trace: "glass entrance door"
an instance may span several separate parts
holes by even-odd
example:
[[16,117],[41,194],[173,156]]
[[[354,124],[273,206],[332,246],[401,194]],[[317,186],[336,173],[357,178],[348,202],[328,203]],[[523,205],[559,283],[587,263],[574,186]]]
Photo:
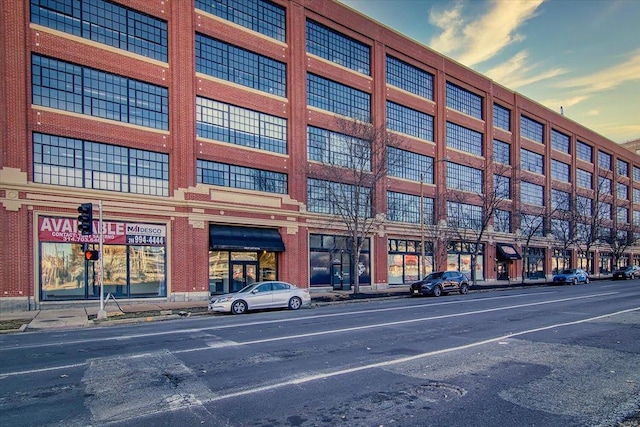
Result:
[[232,276],[230,292],[236,292],[246,286],[256,282],[258,269],[258,265],[256,262],[244,261],[232,261],[231,266]]

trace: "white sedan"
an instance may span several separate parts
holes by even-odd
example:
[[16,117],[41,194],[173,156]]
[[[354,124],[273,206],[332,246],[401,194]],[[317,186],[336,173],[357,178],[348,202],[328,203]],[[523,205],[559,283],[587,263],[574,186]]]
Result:
[[299,288],[294,285],[285,282],[277,281],[266,281],[264,282],[259,282],[249,285],[234,293],[217,296],[212,297],[208,305],[208,310],[212,312],[229,312],[235,314],[242,314],[250,310],[272,308],[287,308],[296,310],[303,306],[310,304],[311,300],[309,290],[304,288]]

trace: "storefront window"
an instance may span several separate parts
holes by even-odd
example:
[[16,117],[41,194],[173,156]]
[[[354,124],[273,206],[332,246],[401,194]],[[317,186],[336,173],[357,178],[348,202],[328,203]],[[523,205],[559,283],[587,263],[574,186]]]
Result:
[[148,246],[129,246],[130,284],[130,296],[166,296],[167,291],[166,286],[166,251],[164,247]]
[[599,272],[602,274],[608,274],[612,272],[613,262],[613,258],[611,253],[601,253],[599,259],[600,262],[599,267]]
[[[389,239],[388,250],[388,284],[397,284],[410,283],[419,280],[421,275],[420,260],[420,242],[407,240],[395,239]],[[427,244],[425,250],[425,262],[424,271],[426,275],[432,272],[433,264],[432,246]]]
[[472,247],[470,243],[450,243],[447,259],[447,270],[458,270],[465,274],[471,280],[484,280],[484,245],[481,245],[476,258],[475,269],[475,275],[472,275],[471,267]]
[[[113,222],[104,220],[101,261],[85,261],[84,250],[99,250],[100,235],[83,235],[79,232],[76,218],[46,217],[39,217],[40,279],[40,300],[81,299],[100,298],[100,267],[105,268],[102,275],[104,295],[111,293],[117,297],[139,297],[166,296],[166,225]],[[98,229],[97,220],[93,228]]]
[[229,251],[216,251],[214,250],[209,252],[209,289],[211,294],[218,293],[223,293],[225,288],[228,289],[229,285]]
[[525,259],[525,267],[526,269],[525,274],[528,279],[544,279],[545,277],[544,261],[545,261],[545,248],[528,248],[526,252]]
[[81,299],[85,298],[86,289],[85,286],[85,278],[86,274],[83,245],[67,243],[41,243],[41,257],[40,269],[42,300],[66,298]]
[[371,283],[370,272],[370,256],[369,251],[370,243],[368,238],[363,244],[359,260],[356,266],[352,266],[349,251],[348,239],[344,236],[320,235],[310,235],[310,286],[350,286],[353,282],[352,274],[358,274],[359,278],[359,283],[367,285]]
[[565,269],[571,268],[571,251],[568,250],[566,251],[555,249],[553,253],[552,262],[552,274],[557,274],[561,271]]
[[588,258],[586,253],[581,250],[578,254],[577,263],[577,267],[582,269],[588,272],[588,274],[594,274],[595,268],[593,260],[593,252],[588,252]]
[[263,251],[260,255],[259,263],[260,269],[260,281],[276,280],[277,265],[276,262],[277,257],[275,252],[271,252]]

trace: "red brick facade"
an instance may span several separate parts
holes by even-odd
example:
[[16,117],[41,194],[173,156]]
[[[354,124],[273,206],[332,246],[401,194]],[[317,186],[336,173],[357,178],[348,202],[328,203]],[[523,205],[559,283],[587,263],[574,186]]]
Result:
[[[169,62],[163,63],[30,23],[28,1],[3,1],[1,13],[0,79],[0,232],[3,237],[0,247],[0,308],[31,308],[42,305],[38,293],[40,277],[37,229],[37,216],[48,215],[75,217],[79,202],[102,200],[105,217],[115,221],[136,221],[166,224],[168,231],[167,299],[204,298],[208,295],[208,228],[211,223],[278,228],[287,249],[278,255],[278,278],[309,287],[309,233],[327,231],[313,225],[315,216],[306,211],[307,125],[338,131],[329,113],[306,105],[306,72],[314,73],[371,94],[373,124],[380,127],[386,121],[385,102],[389,100],[435,116],[434,143],[409,138],[409,150],[440,159],[447,157],[452,161],[486,170],[486,176],[491,178],[492,162],[447,148],[444,140],[447,120],[484,134],[487,154],[494,138],[513,144],[512,165],[520,164],[520,147],[545,155],[545,171],[550,171],[551,157],[571,165],[573,177],[577,166],[597,174],[597,165],[579,161],[574,155],[552,152],[549,141],[552,128],[571,136],[572,148],[578,139],[606,152],[634,166],[640,166],[640,157],[582,126],[401,35],[332,0],[272,0],[286,9],[287,43],[277,41],[195,9],[192,1],[114,0],[123,5],[167,21],[169,38]],[[162,131],[31,105],[31,57],[32,53],[43,55],[169,88],[169,131]],[[38,132],[160,152],[168,154],[170,168],[169,197],[157,197],[33,183],[32,132]],[[288,119],[288,154],[282,155],[196,138],[195,96],[204,97]],[[286,99],[195,73],[194,33],[201,33],[286,63],[288,94]],[[269,170],[288,174],[288,196],[197,185],[196,165],[197,158]],[[307,17],[371,47],[371,77],[365,76],[306,53],[305,24]],[[387,53],[434,75],[434,101],[427,101],[385,83],[385,60]],[[388,237],[419,239],[415,226],[388,223],[372,238],[371,286],[387,286],[387,241]],[[446,107],[445,85],[448,81],[482,97],[485,120],[479,120]],[[438,220],[447,218],[443,196],[445,164],[435,164],[435,184],[424,187],[425,196],[435,198]],[[545,125],[544,145],[520,137],[519,118],[521,113]],[[384,188],[377,188],[379,203],[386,203],[386,190],[420,194],[419,183],[387,178]],[[547,200],[552,187],[573,192],[571,184],[552,183],[550,174],[539,176],[514,169],[513,179],[523,178],[544,185]],[[512,132],[494,128],[491,121],[494,102],[511,109]],[[494,236],[489,235],[484,263],[486,280],[496,280]],[[616,177],[617,182],[628,184],[631,199],[632,188],[640,185],[629,177]],[[512,266],[512,277],[520,276],[520,260]],[[511,207],[514,213],[520,210],[520,201],[514,196]],[[437,259],[446,260],[446,254],[442,248]]]

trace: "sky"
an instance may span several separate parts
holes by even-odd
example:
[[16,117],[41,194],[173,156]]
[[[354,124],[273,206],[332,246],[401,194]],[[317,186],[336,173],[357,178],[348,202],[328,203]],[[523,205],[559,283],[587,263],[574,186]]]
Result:
[[499,84],[523,95],[557,112],[562,108],[566,117],[617,143],[640,139],[640,0],[338,0],[344,4],[410,38],[490,78]]

